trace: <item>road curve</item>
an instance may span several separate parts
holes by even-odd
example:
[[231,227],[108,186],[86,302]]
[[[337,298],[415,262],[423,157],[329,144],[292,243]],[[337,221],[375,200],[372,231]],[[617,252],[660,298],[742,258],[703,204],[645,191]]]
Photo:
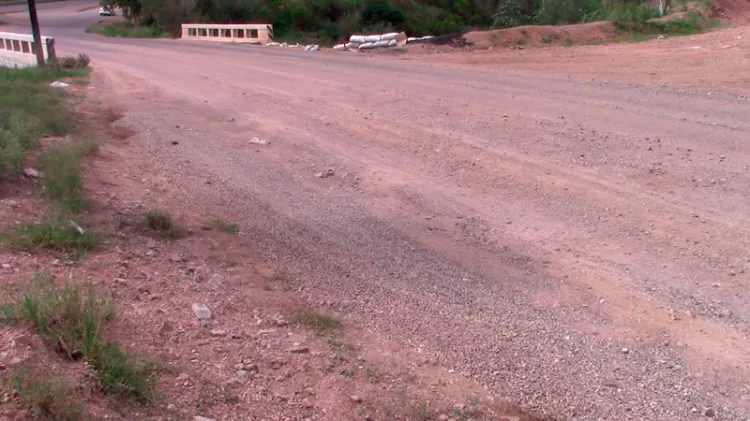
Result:
[[[134,146],[160,166],[184,209],[205,214],[218,211],[247,228],[246,242],[275,265],[299,276],[302,290],[312,299],[326,301],[379,334],[397,337],[436,356],[443,365],[472,377],[495,396],[570,420],[683,420],[713,417],[735,421],[750,417],[748,348],[750,241],[750,108],[743,96],[545,76],[505,70],[460,69],[377,56],[160,40],[107,39],[83,33],[83,27],[100,19],[85,1],[40,5],[43,33],[55,36],[61,53],[89,53],[95,65],[93,87],[126,110],[126,120],[139,127]],[[22,12],[0,15],[8,25],[24,25]],[[262,148],[247,142],[255,136],[273,141]],[[313,176],[330,168],[335,174],[327,179]]]

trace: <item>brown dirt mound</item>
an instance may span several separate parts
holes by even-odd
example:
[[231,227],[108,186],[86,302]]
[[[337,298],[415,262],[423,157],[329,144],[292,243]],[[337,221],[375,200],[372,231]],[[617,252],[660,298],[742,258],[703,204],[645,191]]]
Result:
[[743,24],[750,23],[750,0],[715,0],[710,7],[710,8],[714,15],[723,19],[729,20],[735,24]]
[[614,39],[617,35],[614,25],[610,22],[591,22],[593,23],[561,26],[540,25],[536,26],[525,26],[489,31],[475,31],[465,34],[465,38],[477,48],[507,47],[520,47],[536,45],[587,43],[605,41]]

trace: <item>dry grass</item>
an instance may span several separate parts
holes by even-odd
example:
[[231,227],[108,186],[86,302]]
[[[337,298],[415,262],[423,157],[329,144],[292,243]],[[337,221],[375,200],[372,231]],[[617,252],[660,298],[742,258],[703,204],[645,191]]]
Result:
[[183,236],[184,232],[174,221],[171,215],[166,211],[159,209],[152,209],[145,214],[144,221],[147,230],[151,233],[158,236],[171,238],[175,239]]
[[22,364],[15,367],[10,375],[9,382],[18,395],[20,402],[41,419],[51,421],[79,421],[89,419],[82,404],[75,401],[76,392],[61,380],[53,378],[47,373],[40,370],[33,370],[29,364]]
[[339,319],[333,316],[315,311],[314,309],[305,306],[299,308],[294,312],[293,319],[296,322],[320,333],[329,331],[340,330],[342,326],[342,324]]

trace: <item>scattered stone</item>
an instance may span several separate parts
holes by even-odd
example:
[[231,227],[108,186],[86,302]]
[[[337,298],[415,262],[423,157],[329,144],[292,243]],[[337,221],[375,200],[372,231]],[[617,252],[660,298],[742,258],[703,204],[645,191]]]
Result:
[[70,86],[69,84],[64,82],[59,81],[55,81],[49,84],[50,87],[61,88],[66,88]]
[[626,354],[627,354],[631,351],[627,348],[625,347],[621,349],[621,353]]
[[454,409],[458,410],[459,411],[464,411],[466,409],[466,405],[462,403],[459,403],[454,405]]
[[266,139],[255,137],[250,140],[251,145],[252,144],[261,145],[268,145],[272,142],[271,141]]
[[12,268],[12,265],[10,264],[2,264],[2,268],[7,270]]
[[42,178],[44,174],[32,168],[24,168],[23,173],[27,176],[31,178]]
[[80,226],[78,224],[71,220],[69,220],[70,225],[81,235],[85,234],[85,230]]
[[355,395],[351,395],[350,398],[350,400],[354,403],[361,403],[362,401],[362,400],[359,396]]
[[709,417],[714,417],[716,414],[714,409],[709,407],[705,408],[704,407],[703,414],[704,416]]
[[295,345],[294,347],[290,349],[290,352],[296,354],[300,354],[309,353],[310,351],[309,347],[299,346],[300,345]]
[[114,278],[113,282],[116,284],[122,285],[125,286],[128,284],[127,280],[122,278]]
[[438,417],[438,421],[447,421],[451,418],[446,414],[440,414]]
[[335,174],[334,170],[330,169],[326,170],[327,171],[316,173],[315,176],[316,178],[320,178],[322,179],[330,177],[335,175]]
[[[179,142],[175,140],[176,141],[172,141],[171,144],[174,145],[178,145],[179,143]],[[177,126],[178,128],[180,127],[178,126]]]
[[227,333],[225,330],[221,330],[215,329],[210,331],[211,335],[211,336],[218,337],[223,337],[227,335]]
[[275,326],[282,327],[287,326],[288,322],[282,318],[278,318],[274,323],[277,325]]
[[199,416],[195,416],[194,419],[194,421],[217,421],[215,420],[210,418]]
[[248,373],[248,371],[241,369],[239,370],[237,370],[236,373],[237,376],[240,377],[246,376]]
[[200,303],[192,303],[192,309],[196,317],[201,320],[206,320],[211,319],[212,315],[210,310],[206,304]]
[[136,288],[139,293],[149,293],[150,291],[150,287],[147,282],[141,282]]

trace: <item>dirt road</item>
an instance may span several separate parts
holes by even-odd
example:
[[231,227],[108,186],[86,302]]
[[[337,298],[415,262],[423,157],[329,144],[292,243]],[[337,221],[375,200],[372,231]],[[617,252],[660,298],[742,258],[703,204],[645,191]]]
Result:
[[[167,40],[110,40],[82,33],[82,26],[99,18],[73,1],[40,12],[45,33],[56,36],[61,52],[91,54],[94,65],[93,94],[124,108],[127,123],[139,132],[132,140],[134,151],[162,167],[164,173],[142,175],[156,202],[177,203],[186,214],[219,214],[245,227],[245,243],[270,266],[291,273],[312,301],[324,302],[381,336],[397,338],[485,387],[493,396],[569,420],[681,420],[707,418],[738,420],[750,417],[748,340],[750,175],[750,108],[742,95],[569,78],[504,70],[479,70],[361,55],[191,43]],[[7,14],[1,20],[20,24],[24,15]],[[253,137],[271,140],[269,146],[250,143]]]

